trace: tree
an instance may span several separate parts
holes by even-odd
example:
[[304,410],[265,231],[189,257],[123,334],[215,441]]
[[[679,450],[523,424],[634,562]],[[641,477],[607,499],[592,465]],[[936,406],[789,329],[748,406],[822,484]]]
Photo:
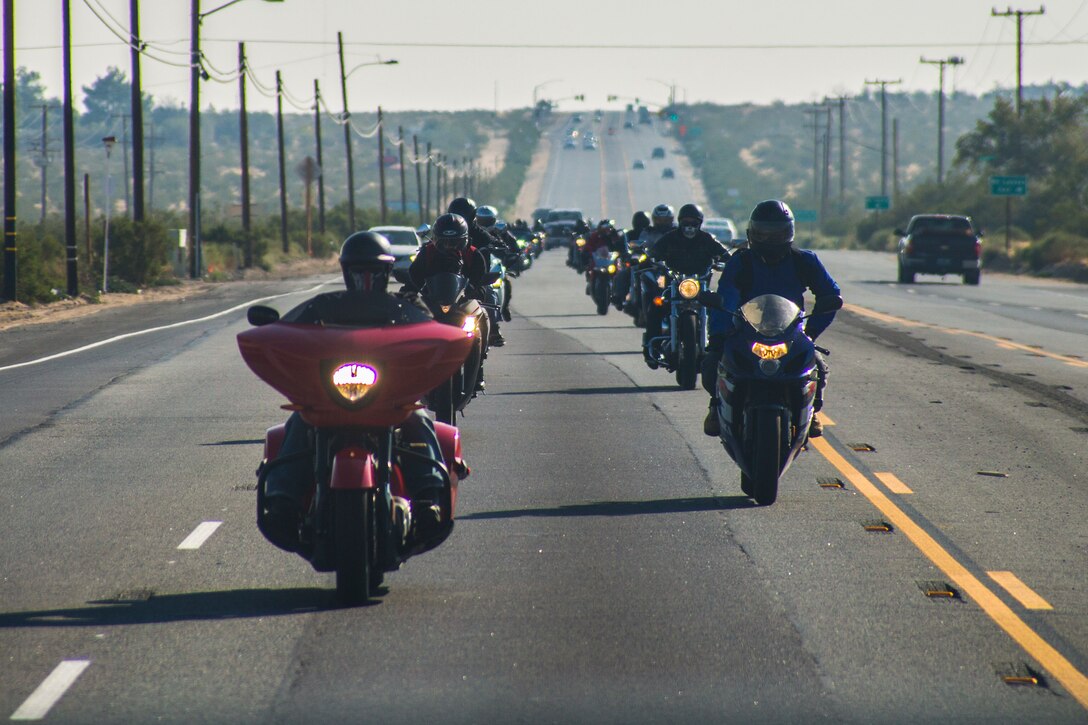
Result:
[[[124,72],[116,67],[110,66],[105,75],[98,78],[89,86],[82,86],[86,111],[83,118],[86,122],[102,126],[109,126],[113,117],[131,113],[131,86]],[[145,117],[151,112],[153,101],[150,95],[143,93],[143,102]]]

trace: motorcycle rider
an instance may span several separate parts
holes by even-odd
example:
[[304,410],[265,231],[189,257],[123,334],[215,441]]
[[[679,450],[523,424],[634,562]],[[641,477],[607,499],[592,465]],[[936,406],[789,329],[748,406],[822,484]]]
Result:
[[[485,251],[496,244],[496,238],[487,230],[478,223],[477,216],[478,207],[475,201],[468,197],[457,197],[451,201],[447,209],[447,213],[461,216],[468,226],[468,243],[482,254],[485,271],[490,269],[490,259],[489,252]],[[506,342],[499,329],[499,319],[501,314],[497,312],[492,314],[489,307],[489,315],[491,319],[491,329],[489,341],[489,345],[495,347],[502,347]],[[488,287],[484,286],[478,288],[479,300],[493,306],[498,299]]]
[[598,222],[597,227],[586,240],[586,244],[582,249],[582,253],[584,262],[583,266],[587,282],[586,293],[591,294],[591,272],[595,265],[596,254],[597,250],[603,247],[611,251],[615,248],[616,239],[619,235],[615,228],[613,220],[603,219]]
[[482,253],[470,243],[471,228],[462,217],[454,213],[448,213],[437,218],[431,230],[432,239],[423,245],[409,267],[408,272],[413,285],[417,290],[421,288],[428,277],[444,272],[450,272],[463,275],[476,290],[486,287],[485,280],[488,270],[486,260]]
[[[668,269],[681,274],[702,275],[715,262],[728,255],[727,249],[711,235],[701,229],[704,219],[703,211],[694,202],[681,206],[678,214],[679,226],[663,234],[648,251],[648,256],[655,261],[664,264]],[[646,326],[643,337],[643,348],[644,358],[651,369],[658,366],[649,351],[649,339],[661,335],[662,322],[667,314],[667,307],[650,304],[646,308]]]
[[[387,286],[394,262],[388,240],[379,233],[357,231],[344,241],[339,258],[346,289],[342,292],[322,295],[292,310],[281,319],[286,322],[322,324],[324,320],[337,317],[336,310],[350,312],[387,325],[400,316],[398,310],[411,305],[431,316],[425,305],[410,297],[387,293]],[[295,411],[285,423],[285,436],[276,460],[285,462],[271,467],[266,478],[263,518],[263,531],[272,543],[286,551],[297,551],[300,545],[299,529],[307,495],[313,484],[313,457],[305,454],[313,447],[313,428]],[[440,498],[444,481],[439,469],[444,463],[433,422],[418,409],[396,429],[396,459],[408,487],[415,535],[423,535],[441,523]],[[411,451],[410,455],[401,455],[400,450]]]
[[[708,414],[704,422],[704,432],[709,436],[718,436],[720,432],[716,394],[717,368],[723,352],[725,339],[735,331],[733,313],[744,303],[762,294],[775,294],[788,298],[804,310],[804,290],[811,290],[818,304],[836,300],[841,307],[841,290],[814,252],[793,248],[795,225],[793,212],[785,202],[773,199],[757,203],[750,216],[747,232],[748,247],[737,250],[727,261],[720,278],[717,293],[721,298],[723,308],[710,310],[709,330],[710,336],[702,366],[703,384],[711,396]],[[830,325],[834,317],[834,312],[810,317],[804,323],[804,333],[813,341]],[[818,349],[815,354],[819,374],[814,404],[814,411],[821,410],[828,373],[826,362]],[[815,437],[822,435],[822,424],[814,415],[808,436]]]
[[490,249],[494,257],[499,256],[507,271],[504,281],[505,293],[502,307],[500,311],[501,316],[504,321],[511,321],[509,306],[512,296],[512,283],[510,276],[520,276],[519,262],[520,250],[518,246],[516,237],[508,230],[506,225],[498,216],[497,208],[486,205],[478,207],[476,220],[477,224],[491,235],[494,240]]
[[670,205],[663,203],[654,207],[651,213],[651,225],[642,232],[639,237],[639,242],[644,248],[648,249],[666,233],[676,228],[674,210]]
[[[620,251],[622,258],[626,261],[630,259],[633,247],[637,246],[640,235],[651,226],[650,216],[641,210],[635,212],[632,217],[631,228],[624,232],[624,243]],[[625,264],[618,270],[614,279],[612,301],[618,310],[622,310],[630,288],[632,276],[632,267]]]

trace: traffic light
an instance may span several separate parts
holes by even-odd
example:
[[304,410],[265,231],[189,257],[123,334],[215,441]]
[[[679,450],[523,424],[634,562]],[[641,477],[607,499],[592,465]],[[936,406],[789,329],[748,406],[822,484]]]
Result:
[[611,94],[606,97],[609,102],[618,100],[618,96],[616,95],[611,95]]
[[574,96],[574,99],[579,101],[583,101],[586,99],[585,98],[584,94],[579,94]]

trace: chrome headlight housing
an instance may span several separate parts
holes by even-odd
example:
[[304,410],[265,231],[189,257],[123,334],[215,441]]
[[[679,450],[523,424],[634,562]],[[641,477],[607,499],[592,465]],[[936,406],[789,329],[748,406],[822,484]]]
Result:
[[678,286],[678,293],[685,299],[692,299],[696,298],[700,290],[700,284],[698,280],[690,278],[688,278],[681,281]]

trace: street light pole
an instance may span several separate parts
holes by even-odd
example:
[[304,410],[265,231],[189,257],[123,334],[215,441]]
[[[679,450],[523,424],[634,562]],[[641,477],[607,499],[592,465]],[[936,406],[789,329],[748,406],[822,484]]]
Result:
[[965,62],[964,57],[952,56],[946,59],[930,60],[921,57],[919,62],[939,66],[938,122],[938,147],[937,170],[937,184],[943,184],[944,128],[944,97],[943,90],[945,65],[959,65]]

